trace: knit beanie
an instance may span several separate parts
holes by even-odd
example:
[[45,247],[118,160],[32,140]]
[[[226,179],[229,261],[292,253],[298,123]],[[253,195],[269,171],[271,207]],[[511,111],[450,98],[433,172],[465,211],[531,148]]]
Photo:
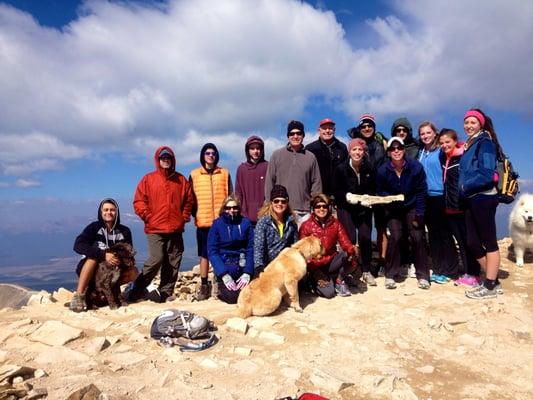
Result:
[[276,198],[283,198],[288,200],[289,196],[287,190],[284,186],[277,184],[273,186],[273,187],[270,194],[270,199],[271,201],[275,199]]
[[355,138],[351,140],[348,145],[348,151],[350,152],[354,147],[358,146],[362,147],[365,152],[367,147],[365,140],[364,140],[360,138]]
[[301,131],[303,134],[304,137],[305,135],[304,124],[301,122],[296,120],[292,120],[288,123],[287,130],[287,136],[289,136],[289,134],[291,131],[296,129],[297,130]]
[[479,112],[475,110],[469,110],[465,113],[464,118],[464,120],[468,118],[469,117],[473,117],[477,119],[480,123],[481,127],[484,127],[485,123],[485,118],[482,113]]
[[360,128],[362,124],[369,123],[375,130],[376,126],[375,119],[374,115],[367,113],[363,114],[362,114],[359,119],[359,126]]

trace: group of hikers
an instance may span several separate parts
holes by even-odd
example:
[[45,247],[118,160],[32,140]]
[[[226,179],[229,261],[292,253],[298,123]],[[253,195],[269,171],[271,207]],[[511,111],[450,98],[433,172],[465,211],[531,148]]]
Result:
[[[439,129],[430,121],[421,122],[416,138],[408,118],[399,118],[392,124],[390,140],[377,130],[375,116],[363,113],[355,127],[347,130],[351,139],[347,146],[335,136],[335,122],[328,117],[319,122],[317,140],[304,146],[305,129],[303,122],[292,120],[287,127],[287,144],[273,152],[269,161],[265,160],[264,141],[258,136],[249,137],[245,145],[246,161],[238,166],[234,189],[229,171],[219,165],[219,151],[213,143],[205,143],[200,152],[200,166],[192,171],[188,179],[177,171],[174,152],[167,146],[159,147],[154,153],[155,170],[142,178],[136,189],[133,202],[135,213],[142,219],[147,237],[149,256],[126,296],[131,303],[144,298],[147,287],[160,272],[160,302],[172,301],[184,247],[182,236],[185,224],[194,216],[201,281],[196,294],[197,301],[211,297],[212,285],[208,278],[209,264],[213,269],[218,298],[227,303],[236,303],[240,290],[259,274],[281,251],[301,238],[311,235],[318,237],[324,248],[324,256],[307,261],[308,273],[300,286],[322,297],[349,296],[355,270],[360,267],[362,280],[369,286],[377,286],[376,277],[383,273],[386,289],[393,289],[407,274],[416,277],[419,289],[430,289],[431,282],[442,284],[452,281],[457,285],[467,286],[466,296],[473,299],[493,298],[502,293],[498,275],[500,256],[496,236],[495,214],[498,203],[495,172],[498,141],[491,119],[481,109],[469,109],[463,117],[466,142],[462,143],[454,129]],[[80,279],[69,309],[78,312],[86,310],[85,292],[98,263],[104,260],[114,266],[119,260],[108,250],[112,244],[122,242],[132,243],[131,231],[120,223],[118,204],[112,199],[103,199],[98,210],[98,220],[88,225],[76,239],[73,249],[83,257],[76,269]],[[349,201],[351,195],[388,196],[403,195],[403,200],[371,205]],[[377,262],[372,264],[372,227],[376,228]]]

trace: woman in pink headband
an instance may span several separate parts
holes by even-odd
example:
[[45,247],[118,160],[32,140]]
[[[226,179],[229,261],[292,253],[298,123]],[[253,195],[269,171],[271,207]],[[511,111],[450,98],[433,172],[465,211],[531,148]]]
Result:
[[482,284],[466,291],[466,296],[473,299],[484,299],[496,297],[501,291],[501,286],[498,280],[498,273],[500,261],[500,255],[497,241],[495,217],[498,200],[496,186],[497,181],[496,168],[496,158],[499,145],[492,123],[491,119],[479,109],[469,109],[464,116],[464,130],[468,138],[464,148],[464,153],[460,160],[459,169],[459,189],[466,206],[465,215],[467,242],[468,246],[482,268],[485,272],[485,279]]

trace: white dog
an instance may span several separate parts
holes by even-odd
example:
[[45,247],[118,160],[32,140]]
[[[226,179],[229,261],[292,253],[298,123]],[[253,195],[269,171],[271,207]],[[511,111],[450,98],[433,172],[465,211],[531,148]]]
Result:
[[524,266],[524,253],[526,249],[533,250],[533,194],[527,194],[527,193],[520,196],[511,213],[509,219],[509,230],[513,243],[514,250],[516,258],[516,265],[520,267]]

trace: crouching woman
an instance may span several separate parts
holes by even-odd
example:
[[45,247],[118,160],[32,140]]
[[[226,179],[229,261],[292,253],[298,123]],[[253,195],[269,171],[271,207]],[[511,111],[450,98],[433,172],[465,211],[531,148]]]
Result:
[[[356,268],[356,258],[357,248],[351,242],[345,230],[338,220],[332,214],[332,206],[330,198],[324,194],[320,194],[313,197],[311,201],[312,216],[302,224],[299,231],[300,239],[312,235],[319,238],[324,249],[324,255],[319,259],[310,259],[307,264],[310,283],[314,291],[321,297],[330,298],[334,297],[336,293],[340,296],[351,296],[350,292],[344,278]],[[339,243],[343,251],[337,251],[337,243]]]
[[253,249],[254,233],[251,221],[247,218],[242,216],[239,200],[233,196],[229,196],[223,201],[219,216],[214,222],[209,231],[207,245],[208,257],[213,267],[217,282],[219,299],[227,303],[236,304],[241,289],[249,283],[254,271]]

